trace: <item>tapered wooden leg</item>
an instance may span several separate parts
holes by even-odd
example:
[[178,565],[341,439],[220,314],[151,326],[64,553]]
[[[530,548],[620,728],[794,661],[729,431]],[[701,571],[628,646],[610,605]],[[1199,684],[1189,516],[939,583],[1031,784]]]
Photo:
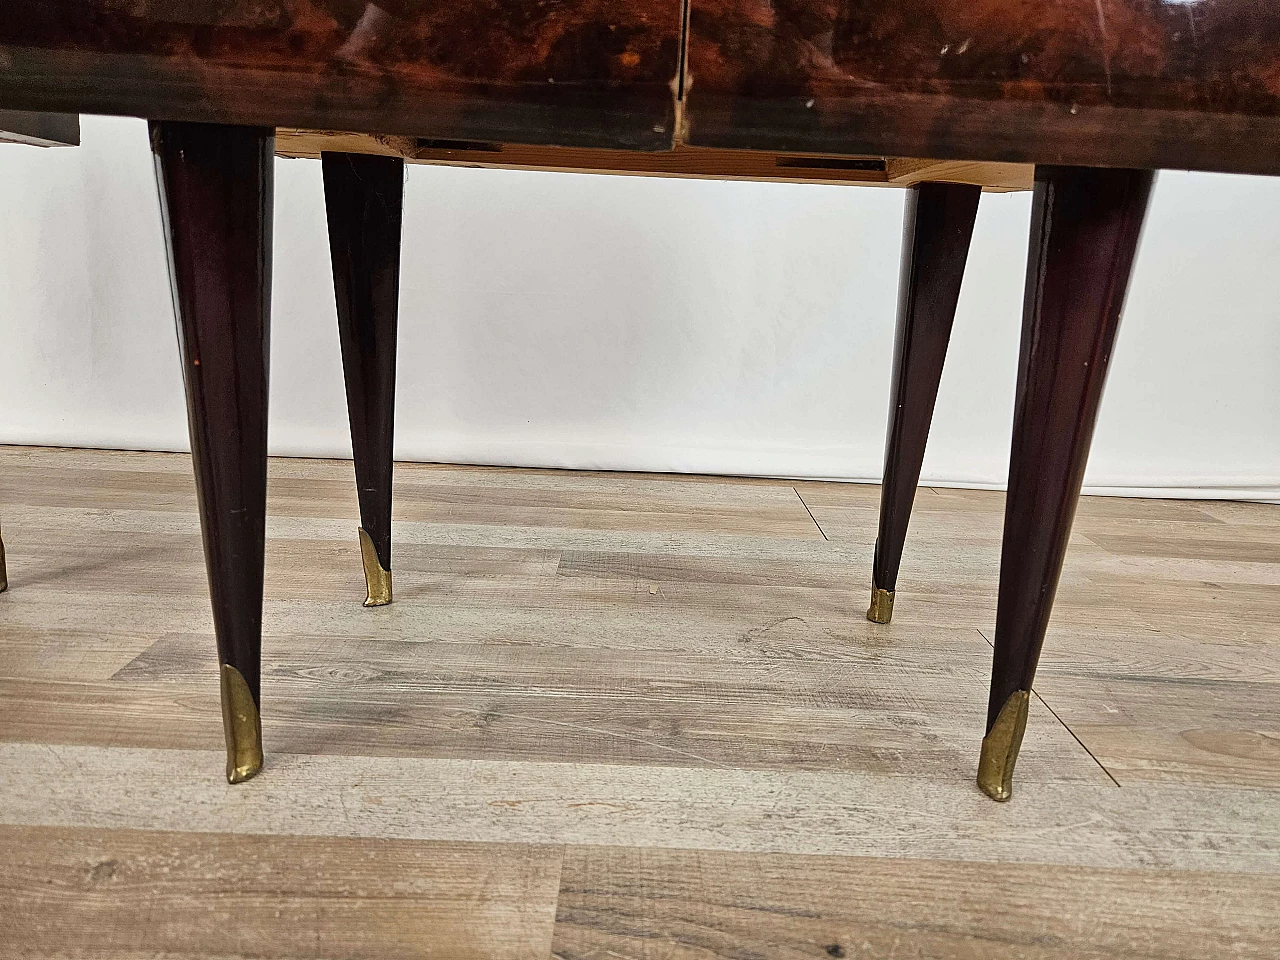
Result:
[[996,800],[1011,796],[1013,771],[1025,726],[1030,693],[1065,554],[1109,362],[1154,177],[1152,171],[1040,167],[1036,177],[1000,576],[993,670],[987,724],[978,773],[979,787]]
[[396,346],[404,168],[401,158],[323,152],[322,162],[338,321],[361,518],[360,540],[367,587],[366,607],[391,603],[391,527]]
[[268,129],[155,121],[150,127],[166,236],[188,407],[190,435],[220,667],[228,781],[234,783],[253,777],[262,766],[260,722],[260,663],[267,458],[267,416],[274,134]]
[[926,182],[909,190],[905,216],[898,312],[893,365],[893,382],[878,532],[873,567],[872,599],[867,615],[873,622],[888,623],[891,619],[900,563],[963,276],[981,192],[980,186]]

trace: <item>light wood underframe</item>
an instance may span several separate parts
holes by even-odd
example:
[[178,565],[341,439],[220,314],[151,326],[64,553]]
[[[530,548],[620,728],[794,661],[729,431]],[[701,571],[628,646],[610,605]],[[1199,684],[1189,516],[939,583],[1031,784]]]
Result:
[[704,148],[678,144],[670,151],[654,152],[439,140],[423,138],[280,128],[276,135],[276,154],[292,158],[317,158],[324,151],[400,156],[409,162],[453,166],[707,179],[908,187],[924,181],[977,184],[992,192],[1031,190],[1034,167],[1028,164],[876,157]]

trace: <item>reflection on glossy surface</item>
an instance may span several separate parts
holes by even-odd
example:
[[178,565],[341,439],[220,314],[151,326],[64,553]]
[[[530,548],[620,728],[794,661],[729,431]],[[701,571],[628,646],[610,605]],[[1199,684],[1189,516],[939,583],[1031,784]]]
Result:
[[6,0],[0,19],[0,109],[119,113],[163,119],[406,135],[435,140],[665,150],[675,142],[678,94],[685,142],[695,146],[949,159],[1280,173],[1280,4],[1262,0],[690,0],[687,38],[681,0],[58,0]]
[[1184,165],[1213,169],[1273,171],[1280,124],[1268,122],[1280,115],[1280,5],[1266,0],[1205,0],[1199,3],[1121,0],[691,0],[689,47],[691,143],[720,146],[758,146],[766,142],[798,149],[879,149],[911,155],[1132,166]]
[[[136,84],[146,84],[163,117],[320,125],[326,116],[382,118],[359,127],[379,132],[456,133],[431,103],[452,97],[493,104],[512,103],[613,112],[610,122],[634,125],[633,136],[650,135],[670,111],[669,85],[678,70],[681,17],[680,0],[380,0],[377,4],[359,0],[6,0],[0,20],[0,106],[21,106],[58,99],[56,92],[95,79],[108,85],[80,86],[77,92],[100,110],[146,113]],[[507,120],[530,127],[539,120],[530,114]],[[465,101],[454,108],[454,119],[468,109]],[[270,107],[280,116],[262,115]]]
[[662,17],[645,5],[608,0],[548,4],[529,0],[456,3],[445,0],[308,0],[261,2],[230,0],[7,0],[5,16],[0,20],[0,39],[7,45],[180,57],[222,65],[266,66],[274,70],[338,71],[360,68],[389,75],[401,74],[432,82],[454,80],[545,83],[668,82],[671,49],[663,53]]
[[1245,112],[1275,112],[1280,91],[1280,6],[1263,0],[1209,0],[1196,4],[1147,0],[1062,0],[1039,3],[1011,0],[782,0],[767,4],[743,0],[694,0],[691,17],[690,67],[698,85],[760,96],[817,92],[830,87],[887,86],[897,90],[931,93],[947,92],[967,97],[1066,100],[1074,103],[1107,102],[1115,105],[1196,107]]

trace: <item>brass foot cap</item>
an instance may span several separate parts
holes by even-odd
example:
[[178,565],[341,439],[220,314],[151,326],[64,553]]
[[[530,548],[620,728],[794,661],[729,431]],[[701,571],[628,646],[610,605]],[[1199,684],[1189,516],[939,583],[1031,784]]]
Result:
[[228,763],[227,778],[228,783],[233,785],[241,783],[253,778],[261,771],[262,761],[239,764],[234,764],[229,757]]
[[227,753],[227,779],[232,785],[253,778],[261,769],[263,764],[259,711],[243,675],[232,665],[223,663],[221,670],[221,697]]
[[1003,802],[1012,797],[1013,774],[1025,730],[1029,704],[1029,691],[1016,691],[1007,699],[990,731],[983,740],[977,778],[978,786],[992,799]]
[[362,558],[367,588],[367,596],[363,605],[367,607],[385,605],[392,603],[392,578],[390,570],[382,567],[372,540],[366,530],[359,528],[359,535]]
[[875,623],[886,624],[892,620],[895,591],[881,589],[873,583],[870,606],[867,613],[867,619]]

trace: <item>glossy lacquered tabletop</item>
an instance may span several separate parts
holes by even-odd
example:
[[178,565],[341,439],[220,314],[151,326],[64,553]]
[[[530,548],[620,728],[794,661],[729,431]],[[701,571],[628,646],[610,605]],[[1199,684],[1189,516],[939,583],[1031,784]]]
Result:
[[76,103],[78,112],[126,113],[154,118],[338,129],[525,142],[660,149],[671,143],[674,110],[671,82],[679,70],[683,16],[679,0],[381,0],[377,5],[359,0],[5,0],[0,19],[0,101]]
[[184,0],[7,0],[0,16],[0,108],[119,113],[153,117],[530,143],[662,150],[676,144],[1050,163],[1175,167],[1270,172],[1280,171],[1280,7],[1268,0],[628,0]]
[[[968,155],[980,159],[1160,166],[1272,169],[1280,107],[1280,5],[1268,0],[774,0],[693,0],[688,46],[691,142],[730,146],[780,145],[816,150],[832,145],[924,156]],[[1214,144],[1212,138],[1238,135],[1253,142]]]

